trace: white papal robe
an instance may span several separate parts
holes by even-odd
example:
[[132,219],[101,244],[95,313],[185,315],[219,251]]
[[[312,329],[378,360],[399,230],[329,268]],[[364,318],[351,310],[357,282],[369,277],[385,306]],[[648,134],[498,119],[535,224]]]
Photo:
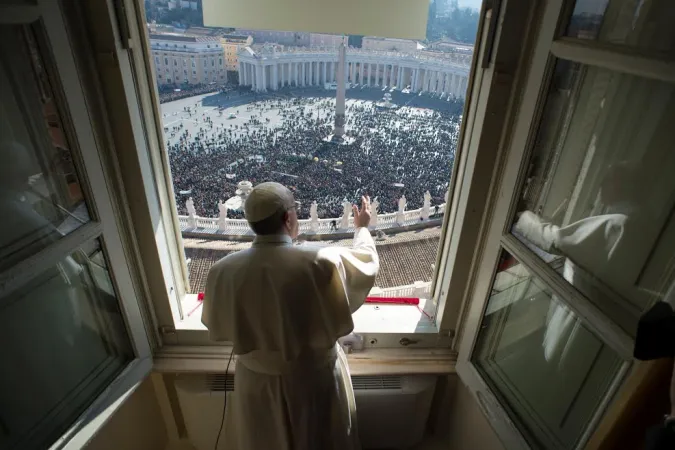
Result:
[[379,266],[375,245],[367,229],[361,227],[355,232],[353,248],[294,246],[287,235],[257,236],[251,248],[229,255],[215,264],[209,272],[203,307],[202,321],[208,329],[211,340],[232,341],[236,356],[235,390],[229,401],[220,449],[235,450],[273,449],[278,450],[347,450],[360,448],[356,426],[354,397],[345,354],[336,344],[337,339],[353,331],[352,313],[361,306],[373,285]]

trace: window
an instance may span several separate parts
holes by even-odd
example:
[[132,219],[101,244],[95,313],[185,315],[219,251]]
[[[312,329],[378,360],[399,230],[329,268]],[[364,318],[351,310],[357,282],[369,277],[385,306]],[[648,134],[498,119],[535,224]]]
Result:
[[179,65],[177,63],[177,61],[174,57],[173,63],[174,61],[174,66],[175,66]]
[[[162,159],[168,159],[173,182],[170,193],[175,204],[185,255],[189,262],[186,294],[171,308],[173,326],[202,329],[199,319],[201,312],[196,296],[204,289],[204,279],[212,262],[206,254],[225,254],[195,245],[196,240],[209,226],[216,233],[235,236],[249,232],[241,210],[241,198],[236,195],[239,181],[275,180],[294,187],[302,206],[300,211],[304,237],[322,236],[326,242],[353,227],[349,221],[342,225],[343,199],[358,201],[362,193],[370,194],[380,205],[373,232],[381,231],[382,272],[373,295],[421,297],[426,304],[403,309],[410,314],[398,331],[428,333],[430,345],[436,345],[442,293],[434,294],[433,283],[439,271],[438,250],[448,229],[443,225],[449,206],[449,193],[472,64],[472,49],[462,54],[458,49],[474,44],[479,20],[479,10],[461,7],[461,34],[446,15],[431,10],[433,26],[427,30],[427,40],[435,40],[449,34],[465,43],[452,45],[447,53],[420,49],[416,41],[408,40],[406,51],[394,50],[401,40],[383,39],[391,48],[388,54],[357,45],[348,48],[347,103],[354,117],[348,117],[344,148],[326,142],[316,149],[316,125],[319,118],[321,139],[330,139],[335,122],[325,119],[335,111],[328,101],[335,93],[337,49],[311,48],[301,32],[294,48],[284,47],[295,33],[267,33],[269,41],[252,45],[253,55],[240,61],[234,69],[265,60],[266,67],[250,68],[246,76],[239,74],[240,101],[198,85],[192,94],[186,86],[180,94],[160,92],[160,110],[166,119]],[[219,94],[225,111],[214,110],[207,115],[217,124],[213,130],[225,128],[223,148],[249,132],[277,135],[283,149],[274,156],[269,145],[250,143],[240,156],[222,155],[219,175],[206,173],[208,154],[184,152],[181,147],[199,148],[208,146],[205,141],[183,140],[181,134],[193,128],[194,111],[186,112],[185,107],[203,109],[198,102],[213,102]],[[228,79],[223,69],[224,55],[204,50],[199,81],[204,84],[221,83]],[[372,164],[359,169],[354,156],[364,152],[359,140],[365,139],[372,152],[365,157]],[[317,199],[318,230],[310,228],[310,210],[313,199]],[[268,125],[259,126],[252,112],[264,106]],[[291,144],[289,129],[302,126],[301,141]],[[268,99],[277,98],[275,90],[284,92],[274,109],[265,106]],[[218,199],[230,202],[225,214],[218,208]],[[192,197],[194,212],[191,218],[186,203]],[[365,312],[356,319],[372,323]],[[298,63],[309,58],[314,61],[301,68]],[[269,64],[277,59],[297,64]],[[364,125],[372,120],[377,134]],[[413,53],[418,64],[410,64],[409,52]],[[212,183],[214,176],[225,179],[223,183]],[[237,58],[227,57],[228,64],[236,64]],[[208,151],[219,154],[224,150],[216,148]],[[227,214],[220,223],[217,216]],[[210,123],[205,133],[211,134]]]
[[197,67],[196,66],[194,59],[193,59],[191,63],[193,68]]
[[0,149],[3,161],[0,178],[2,227],[0,235],[0,338],[4,344],[0,353],[3,363],[0,403],[1,429],[0,446],[4,448],[49,448],[65,434],[70,437],[78,435],[84,443],[92,433],[82,427],[99,408],[118,398],[122,386],[142,380],[150,371],[150,350],[132,280],[108,189],[110,181],[97,145],[79,77],[63,75],[77,69],[58,2],[43,2],[36,6],[13,5],[11,10],[0,7]]
[[491,415],[504,442],[515,448],[583,448],[631,369],[637,319],[652,305],[675,292],[675,221],[675,181],[670,175],[675,169],[675,160],[670,147],[675,109],[675,71],[662,61],[673,61],[675,36],[664,13],[669,2],[655,1],[647,6],[612,0],[589,2],[551,1],[541,15],[522,106],[515,118],[515,126],[485,238],[485,247],[470,304],[457,370]]
[[160,64],[160,59],[157,55],[155,58],[155,62],[157,66],[158,65]]
[[166,65],[170,64],[168,63],[168,59],[166,56],[164,59],[164,64]]

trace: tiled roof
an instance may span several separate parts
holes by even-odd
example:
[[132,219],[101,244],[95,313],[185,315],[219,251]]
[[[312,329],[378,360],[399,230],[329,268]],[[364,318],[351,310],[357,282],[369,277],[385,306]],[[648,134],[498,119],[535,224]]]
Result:
[[[440,238],[440,226],[415,232],[400,233],[392,236],[383,241],[376,241],[377,248],[380,259],[380,270],[376,279],[376,286],[383,288],[412,284],[416,281],[431,281],[433,274],[432,266],[436,261],[436,256]],[[191,292],[196,293],[204,290],[209,269],[216,262],[231,252],[250,247],[250,243],[223,241],[206,241],[195,239],[184,239],[185,253],[190,262],[188,266]],[[351,239],[321,242],[326,245],[350,245]]]

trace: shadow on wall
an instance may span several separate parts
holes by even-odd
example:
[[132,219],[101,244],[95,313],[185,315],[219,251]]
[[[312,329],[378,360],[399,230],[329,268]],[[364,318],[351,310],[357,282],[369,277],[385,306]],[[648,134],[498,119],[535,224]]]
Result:
[[466,386],[462,383],[457,375],[450,375],[444,380],[439,380],[437,388],[435,403],[435,419],[432,424],[434,432],[434,442],[418,450],[473,450],[477,449],[486,450],[504,450],[505,448],[499,439],[486,418],[481,411],[475,399]]
[[84,449],[89,450],[164,450],[167,445],[167,430],[162,417],[160,409],[151,380],[148,376],[94,437]]

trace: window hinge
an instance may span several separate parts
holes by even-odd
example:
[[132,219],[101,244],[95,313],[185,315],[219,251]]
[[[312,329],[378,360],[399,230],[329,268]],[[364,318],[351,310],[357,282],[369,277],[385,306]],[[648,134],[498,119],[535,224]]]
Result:
[[176,333],[176,329],[172,326],[160,326],[159,328],[159,332],[163,335],[173,335]]
[[125,0],[113,0],[118,27],[121,43],[122,48],[126,50],[131,49],[131,44],[130,29],[127,15],[127,11],[125,3]]

